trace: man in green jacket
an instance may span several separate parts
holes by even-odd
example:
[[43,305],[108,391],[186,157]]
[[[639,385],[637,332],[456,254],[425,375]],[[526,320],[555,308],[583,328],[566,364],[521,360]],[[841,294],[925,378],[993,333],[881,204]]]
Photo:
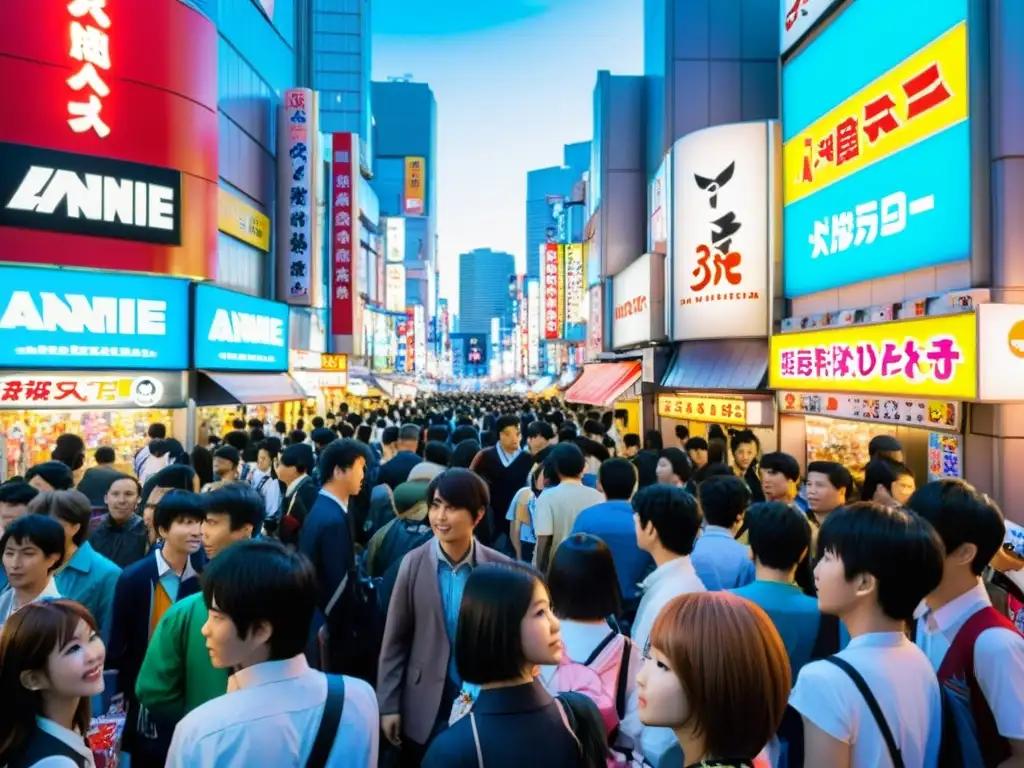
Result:
[[[136,694],[140,702],[153,713],[177,721],[202,704],[226,693],[230,674],[228,669],[216,669],[211,662],[202,630],[208,619],[208,611],[201,592],[175,603],[165,614],[155,629],[136,683]],[[212,559],[234,542],[250,538],[261,530],[265,511],[262,497],[246,482],[232,482],[202,495],[205,518],[202,528],[203,545],[208,558]]]

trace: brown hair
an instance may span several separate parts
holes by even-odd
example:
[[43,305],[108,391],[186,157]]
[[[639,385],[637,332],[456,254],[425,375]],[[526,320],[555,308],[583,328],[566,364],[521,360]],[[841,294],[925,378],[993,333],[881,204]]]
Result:
[[[97,624],[88,610],[79,603],[68,600],[46,600],[26,605],[9,617],[0,640],[0,698],[4,703],[8,715],[0,719],[0,765],[13,761],[26,746],[36,725],[35,718],[43,715],[42,692],[29,690],[22,684],[21,673],[34,670],[46,670],[50,654],[64,646],[73,636],[81,620],[95,632],[99,631]],[[74,726],[84,739],[90,727],[91,710],[89,697],[82,697],[74,714]]]
[[40,493],[28,504],[28,512],[48,516],[57,520],[66,522],[72,525],[78,525],[78,529],[73,537],[73,542],[76,547],[80,547],[88,539],[92,512],[91,504],[87,496],[76,490],[60,490]]
[[687,724],[703,740],[708,757],[755,758],[775,734],[783,718],[791,686],[790,665],[785,647],[772,621],[760,607],[738,596],[723,592],[686,594],[675,599],[664,608],[653,625],[649,644],[665,656],[681,683],[690,706]]

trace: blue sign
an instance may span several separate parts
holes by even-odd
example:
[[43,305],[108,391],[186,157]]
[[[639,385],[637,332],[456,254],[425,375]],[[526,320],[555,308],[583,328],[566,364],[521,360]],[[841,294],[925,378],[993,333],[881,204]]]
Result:
[[195,298],[195,367],[200,369],[281,372],[288,370],[288,355],[289,309],[287,305],[254,297],[206,284],[196,285]]
[[0,368],[51,368],[93,370],[138,369],[184,370],[188,368],[188,280],[135,275],[26,267],[0,267]]

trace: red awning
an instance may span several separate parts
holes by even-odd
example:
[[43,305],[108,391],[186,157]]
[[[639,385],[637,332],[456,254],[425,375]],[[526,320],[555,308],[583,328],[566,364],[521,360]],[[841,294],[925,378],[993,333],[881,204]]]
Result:
[[638,361],[603,363],[586,365],[581,376],[566,392],[565,399],[568,402],[607,408],[642,376],[642,364]]

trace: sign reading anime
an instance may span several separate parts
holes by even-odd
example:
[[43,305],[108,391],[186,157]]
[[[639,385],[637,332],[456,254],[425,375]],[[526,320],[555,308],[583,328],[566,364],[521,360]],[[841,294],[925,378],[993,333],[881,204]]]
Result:
[[110,95],[111,90],[103,76],[111,70],[110,43],[110,33],[112,22],[107,7],[107,0],[71,0],[66,5],[69,18],[70,49],[68,54],[76,73],[65,80],[69,89],[67,108],[68,116],[67,122],[72,131],[77,134],[93,132],[100,138],[106,138],[111,132],[111,127],[102,119],[103,99]]
[[288,342],[289,320],[288,305],[246,295],[207,284],[199,284],[195,290],[195,319],[194,358],[196,367],[213,370],[282,371],[288,370],[289,358]]
[[[783,72],[783,160],[785,295],[797,296],[970,257],[970,160],[966,0],[935,0],[924,20],[907,9],[914,3],[892,3],[887,0],[858,0],[845,8],[806,49],[785,65]],[[859,56],[866,40],[871,40],[872,57]]]

